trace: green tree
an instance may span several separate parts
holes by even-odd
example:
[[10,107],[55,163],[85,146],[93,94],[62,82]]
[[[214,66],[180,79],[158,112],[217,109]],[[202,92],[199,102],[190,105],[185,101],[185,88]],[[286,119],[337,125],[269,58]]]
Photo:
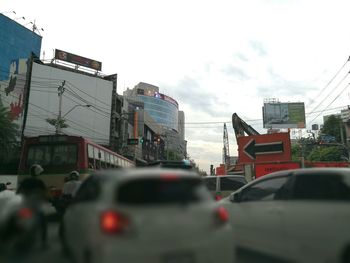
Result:
[[307,159],[310,161],[344,161],[344,149],[343,149],[338,146],[321,146],[314,148],[314,150],[309,154]]
[[3,160],[7,160],[9,155],[14,149],[18,147],[18,138],[19,134],[18,127],[15,123],[13,123],[10,117],[8,110],[4,107],[0,105],[0,159]]
[[321,134],[334,136],[337,143],[338,142],[342,142],[341,133],[341,131],[344,136],[345,132],[345,128],[340,117],[335,115],[332,115],[328,117],[328,118],[324,123],[324,125],[322,129],[321,130]]

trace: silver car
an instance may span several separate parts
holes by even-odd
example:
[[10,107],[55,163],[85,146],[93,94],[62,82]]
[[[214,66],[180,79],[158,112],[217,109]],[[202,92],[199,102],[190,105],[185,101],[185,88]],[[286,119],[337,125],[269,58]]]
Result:
[[270,174],[253,181],[219,202],[229,210],[230,218],[237,241],[237,255],[246,257],[259,254],[259,261],[275,262],[276,259],[286,262],[350,262],[350,168],[308,168],[306,169],[287,170]]
[[158,168],[134,168],[106,171],[102,171],[87,178],[79,189],[72,205],[67,209],[62,222],[62,244],[66,251],[78,262],[150,262],[155,263],[186,262],[233,262],[234,256],[233,234],[228,219],[228,212],[212,199],[209,192],[198,175],[192,171]]

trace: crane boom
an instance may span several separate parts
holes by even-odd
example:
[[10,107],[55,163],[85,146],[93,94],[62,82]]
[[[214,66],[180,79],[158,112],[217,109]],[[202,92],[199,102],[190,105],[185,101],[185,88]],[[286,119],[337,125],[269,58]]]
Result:
[[253,127],[249,125],[244,121],[235,113],[233,113],[232,118],[232,122],[233,128],[235,132],[236,139],[237,141],[238,137],[245,136],[245,132],[248,136],[255,135],[259,135],[259,131],[258,133]]
[[231,165],[230,164],[230,160],[229,145],[228,134],[227,130],[226,123],[224,123],[223,140],[223,164]]

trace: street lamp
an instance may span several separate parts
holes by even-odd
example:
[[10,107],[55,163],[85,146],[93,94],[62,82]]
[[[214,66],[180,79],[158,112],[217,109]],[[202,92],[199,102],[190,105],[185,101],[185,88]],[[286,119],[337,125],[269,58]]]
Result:
[[66,116],[72,111],[76,108],[79,107],[88,107],[88,108],[92,106],[93,105],[86,104],[88,105],[79,104],[74,106],[68,111],[68,112],[61,117],[60,115],[62,114],[60,114],[58,115],[56,121],[56,134],[60,134],[61,132],[62,125],[62,121],[64,121],[64,117]]
[[61,117],[64,118],[66,116],[77,107],[87,107],[88,108],[92,106],[93,105],[86,104],[88,105],[79,104],[74,106],[73,106],[68,112]]

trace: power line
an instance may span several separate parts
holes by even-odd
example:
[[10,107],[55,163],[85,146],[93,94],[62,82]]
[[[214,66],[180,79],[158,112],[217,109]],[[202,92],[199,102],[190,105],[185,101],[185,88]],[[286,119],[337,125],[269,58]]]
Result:
[[345,76],[342,79],[335,87],[334,89],[330,91],[324,99],[314,108],[311,112],[315,111],[325,100],[329,98],[329,97],[340,85],[346,78],[349,74],[349,72],[347,72]]
[[[333,104],[334,101],[339,98],[340,95],[349,87],[350,83],[349,84],[345,86],[343,90],[330,102],[325,109],[326,109],[332,104]],[[311,123],[324,112],[322,110],[311,122]]]
[[350,60],[350,55],[349,58],[347,60],[340,68],[327,84],[325,86],[316,96],[312,101],[310,105],[312,105],[316,100],[322,93],[333,81],[338,75],[345,66]]

